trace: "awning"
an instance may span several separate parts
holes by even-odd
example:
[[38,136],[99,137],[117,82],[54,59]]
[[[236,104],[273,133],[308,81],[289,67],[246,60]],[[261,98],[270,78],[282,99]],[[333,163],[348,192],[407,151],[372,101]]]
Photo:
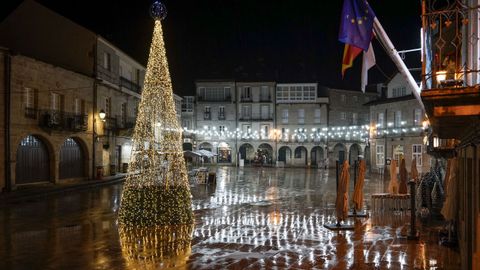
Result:
[[195,151],[185,150],[187,151],[182,151],[184,152],[184,156],[191,157],[205,157],[210,158],[218,155],[206,150],[201,150]]
[[215,154],[207,150],[201,149],[203,150],[199,150],[195,152],[199,153],[203,156],[210,158],[218,155],[216,154]]
[[202,157],[202,154],[192,151],[188,150],[184,151],[184,156],[189,157],[195,158],[198,157]]

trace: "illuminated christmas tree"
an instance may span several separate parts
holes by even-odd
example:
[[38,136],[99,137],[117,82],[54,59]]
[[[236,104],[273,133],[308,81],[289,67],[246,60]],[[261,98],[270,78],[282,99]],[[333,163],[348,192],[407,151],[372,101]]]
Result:
[[152,4],[150,12],[155,21],[154,30],[143,89],[133,136],[132,156],[123,192],[122,200],[119,212],[119,225],[134,227],[145,227],[171,225],[193,224],[193,215],[191,207],[191,196],[183,154],[181,138],[182,132],[176,116],[171,80],[166,55],[161,20],[166,17],[166,8],[161,2],[157,1]]

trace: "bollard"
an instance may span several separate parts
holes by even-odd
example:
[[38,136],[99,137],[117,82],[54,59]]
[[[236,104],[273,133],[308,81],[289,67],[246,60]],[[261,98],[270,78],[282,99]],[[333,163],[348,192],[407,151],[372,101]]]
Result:
[[415,180],[410,180],[408,184],[410,185],[410,189],[411,209],[411,224],[409,233],[407,237],[408,240],[418,240],[419,238],[416,229],[416,222],[415,203],[415,188],[416,184]]

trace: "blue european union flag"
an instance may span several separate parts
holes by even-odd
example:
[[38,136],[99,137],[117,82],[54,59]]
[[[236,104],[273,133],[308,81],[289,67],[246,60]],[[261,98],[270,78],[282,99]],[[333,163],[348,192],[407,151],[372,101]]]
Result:
[[367,51],[372,38],[373,26],[375,15],[373,11],[366,0],[344,0],[339,35],[339,41],[349,44]]

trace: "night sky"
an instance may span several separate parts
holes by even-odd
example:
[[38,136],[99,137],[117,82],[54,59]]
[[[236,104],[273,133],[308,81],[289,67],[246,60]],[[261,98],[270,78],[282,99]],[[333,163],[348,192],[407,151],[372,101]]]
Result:
[[[169,62],[175,92],[182,95],[192,94],[194,90],[194,81],[198,79],[227,79],[258,81],[297,82],[317,82],[321,85],[332,87],[350,89],[359,89],[360,79],[361,56],[354,64],[354,68],[347,71],[345,81],[341,77],[341,61],[344,45],[338,41],[338,31],[343,0],[284,0],[163,0],[168,10],[168,15],[163,24]],[[60,1],[38,0],[38,2],[95,32],[109,40],[141,63],[146,64],[153,27],[153,21],[147,13],[152,0],[130,1],[130,4],[118,1],[97,0],[97,1],[85,0]],[[370,4],[398,50],[419,48],[420,14],[420,0],[397,1],[371,0]],[[378,67],[374,67],[370,73],[370,82],[384,82],[398,71],[376,40],[374,44]],[[18,0],[2,0],[0,4],[0,18],[2,19],[22,1]],[[412,68],[420,67],[419,52],[407,55],[407,67]]]

